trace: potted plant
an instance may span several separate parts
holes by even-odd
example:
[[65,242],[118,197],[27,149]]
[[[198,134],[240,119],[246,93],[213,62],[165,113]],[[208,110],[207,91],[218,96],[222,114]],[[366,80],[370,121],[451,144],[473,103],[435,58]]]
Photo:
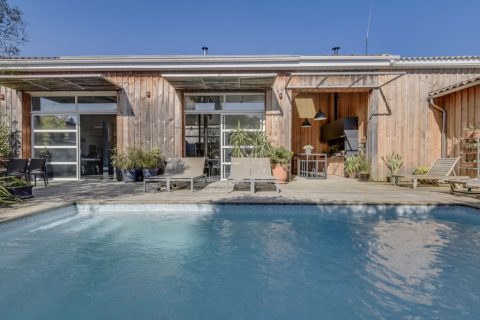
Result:
[[154,148],[148,151],[141,151],[141,157],[140,164],[142,169],[143,177],[145,178],[154,176],[158,174],[160,169],[163,165],[163,161],[160,149]]
[[288,165],[293,155],[293,152],[286,149],[280,146],[281,147],[273,147],[271,151],[269,156],[272,166],[272,174],[280,181],[278,182],[283,184],[287,183],[288,177]]
[[397,175],[398,171],[403,164],[403,160],[402,158],[398,153],[392,152],[392,153],[386,156],[382,156],[381,158],[384,162],[389,170],[390,170],[390,174],[389,178],[392,183],[394,181],[393,176]]
[[31,183],[27,181],[14,177],[8,177],[4,179],[3,178],[2,183],[3,187],[13,196],[21,199],[30,198],[33,196],[32,193],[32,189],[33,187]]
[[360,163],[359,156],[355,155],[347,157],[346,156],[344,163],[344,167],[345,173],[348,178],[356,178],[357,174],[360,170]]
[[141,155],[142,153],[140,149],[134,148],[128,148],[124,153],[113,152],[112,157],[112,163],[115,167],[120,169],[123,177],[124,182],[135,182],[139,181],[141,173]]
[[303,150],[304,150],[306,155],[311,155],[313,149],[314,149],[312,145],[305,145],[304,147],[303,145]]
[[21,203],[22,201],[21,199],[17,197],[12,195],[10,191],[8,190],[0,183],[0,207],[2,207],[17,203]]
[[359,164],[358,162],[359,167],[359,171],[358,174],[359,181],[366,182],[368,182],[370,179],[370,168],[367,160],[364,154],[362,154],[357,156],[358,158]]

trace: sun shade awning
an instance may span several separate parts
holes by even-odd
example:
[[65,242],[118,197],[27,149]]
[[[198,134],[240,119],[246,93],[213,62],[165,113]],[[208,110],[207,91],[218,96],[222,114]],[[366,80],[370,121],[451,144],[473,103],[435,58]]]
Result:
[[66,75],[37,75],[0,75],[0,85],[6,87],[21,91],[25,91],[29,92],[34,91],[114,91],[121,88],[101,75],[99,74],[74,75],[70,74]]
[[186,90],[218,90],[241,89],[239,90],[248,89],[253,90],[257,89],[262,90],[271,88],[277,74],[275,73],[266,73],[258,74],[252,73],[250,74],[163,74],[162,76],[169,81],[170,84],[177,89]]
[[286,84],[285,89],[290,90],[296,90],[316,92],[367,92],[371,90],[380,88],[390,83],[405,74],[405,72],[363,72],[334,72],[312,73],[291,73]]

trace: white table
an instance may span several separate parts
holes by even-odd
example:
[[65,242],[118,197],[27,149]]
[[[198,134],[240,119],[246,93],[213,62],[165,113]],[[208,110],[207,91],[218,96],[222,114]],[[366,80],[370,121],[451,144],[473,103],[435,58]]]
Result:
[[327,179],[327,154],[322,153],[310,154],[303,153],[298,155],[298,161],[297,165],[298,171],[298,175],[305,178],[322,178]]

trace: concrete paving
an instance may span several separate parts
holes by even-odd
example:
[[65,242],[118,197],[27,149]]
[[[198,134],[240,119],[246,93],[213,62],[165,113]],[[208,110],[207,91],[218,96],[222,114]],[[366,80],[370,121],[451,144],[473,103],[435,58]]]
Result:
[[411,184],[397,187],[387,183],[367,183],[335,176],[331,176],[326,180],[309,180],[298,178],[285,185],[281,185],[281,193],[275,193],[273,186],[268,185],[262,186],[253,196],[249,191],[248,186],[240,186],[237,190],[227,193],[227,183],[223,181],[210,182],[206,184],[199,182],[196,186],[196,191],[191,193],[189,187],[181,188],[171,192],[159,191],[160,186],[155,184],[149,184],[147,192],[143,192],[143,183],[128,184],[121,182],[94,180],[62,182],[54,182],[47,188],[40,186],[34,188],[34,198],[27,200],[22,204],[7,208],[0,208],[0,222],[75,203],[98,204],[120,204],[124,203],[133,204],[182,204],[205,203],[268,203],[331,204],[438,204],[467,205],[480,208],[480,201],[477,197],[461,195],[451,195],[447,186],[436,187],[428,186],[421,186],[415,190],[411,189]]

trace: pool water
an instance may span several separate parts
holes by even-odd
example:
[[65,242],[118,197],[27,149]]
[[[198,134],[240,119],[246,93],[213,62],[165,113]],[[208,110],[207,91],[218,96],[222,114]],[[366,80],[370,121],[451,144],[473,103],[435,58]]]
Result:
[[101,209],[84,208],[76,215],[45,224],[39,223],[14,231],[10,230],[0,237],[0,318],[4,320],[15,319],[340,319],[480,319],[480,212],[462,207],[286,206],[218,205],[195,210],[172,206],[141,210],[126,206]]

